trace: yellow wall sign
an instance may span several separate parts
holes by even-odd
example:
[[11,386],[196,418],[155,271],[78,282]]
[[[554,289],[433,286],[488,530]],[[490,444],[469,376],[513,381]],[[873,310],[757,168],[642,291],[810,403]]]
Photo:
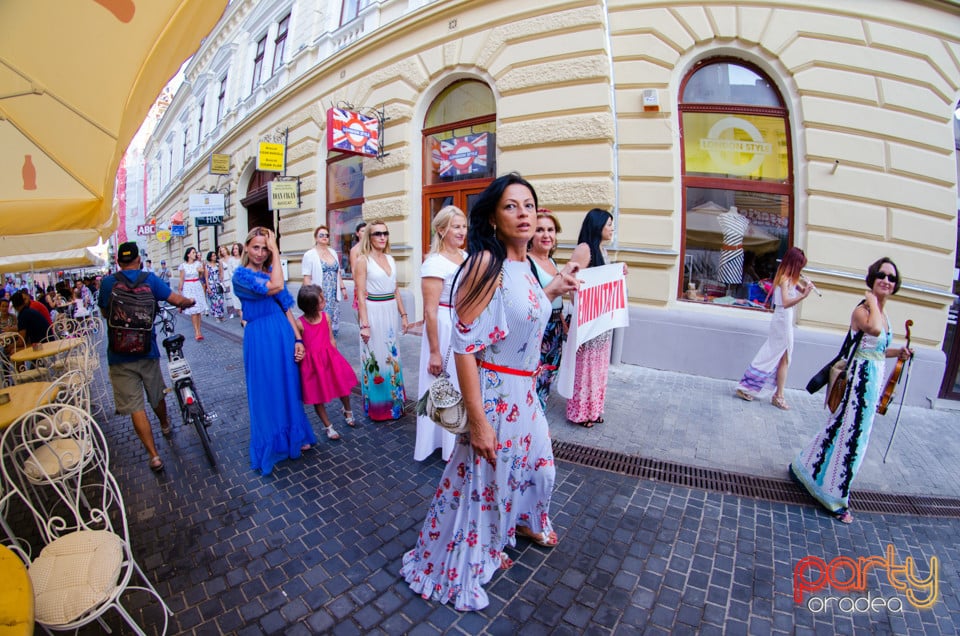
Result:
[[279,144],[266,142],[259,143],[259,150],[257,158],[257,169],[262,171],[275,172],[284,172],[284,155],[285,148],[283,144]]
[[784,118],[752,115],[736,115],[694,112],[683,114],[685,174],[705,174],[782,181],[789,179],[789,165]]
[[170,230],[158,230],[155,236],[159,242],[163,243],[167,242],[171,240],[172,235]]
[[228,175],[230,171],[230,154],[212,154],[210,160],[210,166],[209,173],[219,175]]

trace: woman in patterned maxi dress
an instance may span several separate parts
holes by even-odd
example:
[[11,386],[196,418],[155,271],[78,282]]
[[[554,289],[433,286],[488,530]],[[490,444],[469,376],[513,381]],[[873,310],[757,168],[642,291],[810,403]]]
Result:
[[321,225],[314,232],[315,248],[305,252],[302,260],[301,269],[304,285],[314,284],[320,286],[323,292],[326,304],[324,309],[335,338],[339,336],[340,312],[340,302],[345,299],[346,288],[342,279],[340,263],[338,255],[330,246],[330,233],[327,226]]
[[848,383],[841,405],[829,417],[825,428],[799,453],[790,466],[791,475],[803,485],[814,498],[839,520],[849,524],[854,520],[849,508],[850,486],[865,456],[878,401],[882,392],[886,357],[908,358],[913,352],[907,347],[896,349],[889,347],[892,337],[888,319],[884,311],[885,301],[898,290],[901,283],[897,266],[888,258],[884,257],[871,265],[866,276],[866,282],[869,289],[865,294],[866,300],[855,309],[851,317],[851,329],[854,334],[863,331],[862,339],[847,373]]
[[526,260],[526,246],[535,229],[537,204],[533,188],[515,172],[496,179],[478,198],[470,215],[469,256],[458,277],[462,282],[456,293],[454,343],[457,372],[468,415],[469,431],[460,436],[431,503],[415,547],[404,556],[401,574],[414,591],[429,599],[451,604],[461,612],[486,608],[489,599],[482,587],[498,570],[513,564],[502,549],[515,545],[517,533],[550,548],[558,542],[548,514],[555,472],[547,422],[535,391],[535,376],[539,366],[539,342],[550,313],[551,298],[576,288],[572,265],[542,290]]
[[[603,421],[603,414],[613,332],[609,330],[582,344],[577,350],[575,368],[573,393],[566,406],[566,418],[571,422],[589,428]],[[588,212],[582,224],[577,246],[569,260],[578,264],[581,269],[608,264],[606,249],[601,245],[611,240],[613,235],[613,217],[608,211],[596,208]]]
[[403,405],[406,397],[399,349],[399,337],[408,328],[407,316],[398,292],[395,261],[389,254],[389,231],[383,222],[370,223],[361,244],[361,253],[356,263],[355,280],[360,291],[358,297],[361,346],[361,386],[365,414],[373,421],[396,420],[403,414]]

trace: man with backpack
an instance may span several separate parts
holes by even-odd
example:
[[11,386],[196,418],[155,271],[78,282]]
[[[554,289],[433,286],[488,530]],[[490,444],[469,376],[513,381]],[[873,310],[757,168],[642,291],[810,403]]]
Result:
[[101,284],[98,302],[108,325],[108,364],[117,413],[130,415],[136,432],[149,455],[149,467],[154,471],[163,470],[163,462],[157,453],[150,422],[145,411],[144,390],[153,410],[160,422],[163,435],[168,437],[172,431],[168,418],[165,400],[165,385],[159,362],[160,356],[152,323],[156,312],[157,302],[163,300],[182,309],[193,306],[194,301],[172,291],[168,285],[153,273],[143,272],[137,243],[127,242],[120,245],[117,252],[117,260],[120,270],[115,274],[104,277]]

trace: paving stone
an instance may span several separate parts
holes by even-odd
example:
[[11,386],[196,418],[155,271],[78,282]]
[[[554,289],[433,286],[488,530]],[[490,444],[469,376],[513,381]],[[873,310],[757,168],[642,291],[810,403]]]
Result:
[[[205,403],[220,415],[210,430],[219,465],[211,471],[193,429],[183,427],[174,412],[175,436],[156,440],[167,469],[152,475],[127,417],[108,416],[101,423],[111,449],[111,467],[125,496],[134,555],[175,611],[169,633],[289,634],[312,633],[590,634],[955,633],[960,622],[960,528],[954,519],[859,513],[853,526],[843,526],[810,505],[787,505],[651,481],[559,461],[551,515],[561,544],[550,550],[522,541],[510,553],[517,563],[486,586],[492,603],[484,612],[461,613],[418,597],[398,576],[403,554],[413,545],[444,464],[437,454],[422,463],[412,461],[415,422],[409,414],[392,424],[373,424],[360,415],[356,429],[344,426],[335,408],[330,413],[345,439],[334,445],[323,441],[299,460],[281,462],[268,478],[250,471],[247,455],[248,427],[239,326],[211,326],[204,342],[184,345]],[[688,464],[783,478],[783,467],[823,417],[816,397],[788,390],[791,412],[775,412],[769,405],[726,402],[730,383],[642,369],[613,367],[609,384],[607,422],[591,431],[564,424],[562,400],[551,397],[547,411],[554,439]],[[888,543],[925,573],[932,555],[941,559],[938,602],[932,610],[918,610],[905,603],[903,612],[850,617],[840,612],[815,614],[793,600],[793,567],[807,555],[824,558],[882,556]],[[855,486],[950,496],[960,496],[960,471],[941,469],[943,457],[924,474],[932,446],[956,423],[937,412],[906,408],[893,464],[882,466],[874,441]],[[157,625],[157,604],[134,594],[128,607],[141,624]],[[401,337],[405,376],[414,378],[420,338]],[[871,594],[904,597],[875,569],[866,579]],[[339,337],[348,360],[357,361],[356,325],[346,322]],[[113,612],[106,613],[107,624],[118,634],[133,633]],[[890,423],[878,417],[874,434],[888,439]],[[954,469],[956,442],[943,445]],[[100,633],[92,627],[80,631],[84,636]]]

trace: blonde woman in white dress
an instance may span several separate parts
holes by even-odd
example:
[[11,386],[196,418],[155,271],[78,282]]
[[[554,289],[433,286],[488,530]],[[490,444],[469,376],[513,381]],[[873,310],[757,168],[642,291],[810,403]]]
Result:
[[[458,385],[457,373],[452,355],[448,356],[454,320],[451,293],[454,276],[466,257],[466,252],[461,249],[467,234],[467,222],[464,213],[456,206],[446,206],[438,212],[432,223],[433,233],[430,251],[421,268],[421,284],[424,307],[424,336],[421,341],[419,380],[418,390],[421,395],[444,370],[449,374],[451,383]],[[443,429],[426,416],[418,416],[414,460],[422,461],[431,455],[435,449],[441,448],[443,460],[448,460],[456,443],[456,436]]]

